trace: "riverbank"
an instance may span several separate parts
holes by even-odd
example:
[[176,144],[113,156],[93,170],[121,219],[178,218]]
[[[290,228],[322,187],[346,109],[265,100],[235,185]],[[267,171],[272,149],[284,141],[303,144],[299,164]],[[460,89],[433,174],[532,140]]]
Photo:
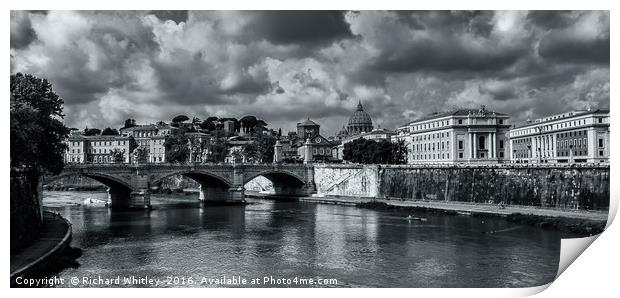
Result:
[[82,252],[78,249],[70,248],[70,244],[72,237],[72,231],[71,224],[65,219],[57,214],[49,212],[44,212],[43,223],[39,238],[26,247],[15,253],[11,253],[10,260],[10,271],[11,287],[21,287],[15,280],[19,277],[38,277],[43,276],[47,273],[56,271],[60,268],[77,265],[76,259]]
[[[299,197],[298,201],[355,206],[361,208],[385,210],[393,210],[400,209],[420,212],[441,213],[446,215],[488,217],[502,217],[509,221],[539,227],[545,229],[555,229],[574,234],[581,237],[602,233],[607,223],[608,211],[596,211],[574,210],[544,208],[529,206],[482,204],[478,203],[431,201],[424,201],[392,199],[384,199],[361,197],[321,196],[313,196],[311,197]],[[253,193],[245,196],[263,198],[275,198],[265,194]]]

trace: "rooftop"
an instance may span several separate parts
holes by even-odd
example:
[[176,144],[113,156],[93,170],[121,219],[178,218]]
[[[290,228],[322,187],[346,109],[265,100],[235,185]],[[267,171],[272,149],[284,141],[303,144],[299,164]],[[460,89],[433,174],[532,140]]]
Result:
[[519,128],[538,125],[538,124],[551,122],[563,119],[592,114],[609,114],[610,110],[607,108],[601,108],[594,110],[579,110],[571,111],[559,114],[556,114],[537,119],[533,121],[527,121],[522,123],[516,124],[514,128]]
[[505,113],[487,110],[483,104],[479,109],[464,108],[452,110],[451,111],[435,112],[421,117],[415,120],[408,122],[406,125],[417,122],[446,117],[451,116],[473,116],[477,117],[492,116],[509,116]]
[[320,126],[320,125],[313,121],[308,117],[307,120],[301,123],[298,123],[297,126]]

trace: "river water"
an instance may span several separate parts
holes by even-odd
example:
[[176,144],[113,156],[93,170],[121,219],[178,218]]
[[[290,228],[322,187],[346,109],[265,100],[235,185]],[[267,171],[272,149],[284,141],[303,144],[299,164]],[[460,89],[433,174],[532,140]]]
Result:
[[[512,223],[502,219],[438,215],[400,211],[378,211],[345,206],[298,202],[277,202],[269,200],[249,199],[247,206],[201,206],[196,195],[154,195],[151,200],[154,207],[153,211],[114,211],[102,206],[84,206],[83,201],[88,198],[105,200],[108,194],[100,192],[44,192],[44,205],[47,210],[60,213],[74,225],[72,246],[82,248],[83,254],[78,260],[81,266],[64,270],[57,275],[68,279],[74,277],[91,279],[123,277],[145,277],[159,279],[162,287],[223,286],[215,280],[231,280],[239,277],[248,281],[258,278],[261,283],[256,287],[295,287],[293,279],[307,283],[309,279],[331,283],[330,287],[526,287],[542,285],[552,281],[556,274],[559,260],[561,233]],[[426,220],[407,220],[409,214]],[[81,283],[76,286],[96,286]]]

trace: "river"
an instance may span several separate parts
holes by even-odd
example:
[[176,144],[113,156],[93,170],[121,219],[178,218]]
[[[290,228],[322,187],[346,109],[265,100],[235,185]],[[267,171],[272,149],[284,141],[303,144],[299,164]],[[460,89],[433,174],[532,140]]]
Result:
[[[267,278],[280,279],[284,283],[297,277],[299,281],[318,280],[329,281],[331,287],[526,287],[542,285],[552,281],[556,274],[559,260],[561,233],[508,222],[502,219],[408,213],[404,211],[384,211],[361,209],[355,207],[301,202],[280,202],[250,198],[247,206],[202,206],[195,195],[153,195],[151,200],[154,207],[153,211],[115,211],[103,206],[83,206],[85,198],[106,200],[105,192],[72,192],[44,191],[44,205],[46,210],[58,212],[70,221],[73,227],[73,246],[83,249],[83,254],[78,260],[81,266],[64,270],[57,275],[67,279],[74,277],[82,278],[147,277],[170,283],[157,285],[164,287],[215,287],[214,280],[240,277],[249,281],[257,278],[262,282]],[[301,284],[274,284],[238,285],[239,286],[295,287]],[[423,220],[407,220],[408,215],[419,217]]]

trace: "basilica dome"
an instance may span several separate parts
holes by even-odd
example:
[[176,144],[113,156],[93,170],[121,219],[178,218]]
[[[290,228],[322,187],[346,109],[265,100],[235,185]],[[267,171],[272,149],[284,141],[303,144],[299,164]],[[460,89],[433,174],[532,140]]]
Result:
[[347,127],[347,131],[351,134],[355,134],[372,131],[373,127],[372,120],[369,114],[365,112],[361,103],[359,101],[356,111],[350,116]]

